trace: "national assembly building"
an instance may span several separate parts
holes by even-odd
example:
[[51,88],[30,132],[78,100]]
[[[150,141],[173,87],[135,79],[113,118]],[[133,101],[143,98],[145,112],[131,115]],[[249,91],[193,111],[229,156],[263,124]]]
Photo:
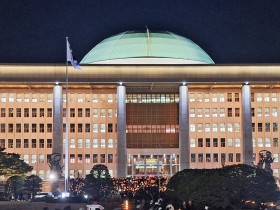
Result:
[[[171,176],[183,169],[221,168],[225,165],[242,164],[257,165],[259,161],[259,154],[268,150],[274,159],[272,166],[274,176],[279,177],[279,165],[280,81],[280,66],[275,64],[259,65],[217,65],[201,47],[187,38],[168,31],[151,32],[147,31],[128,31],[106,38],[90,50],[79,63],[81,70],[77,71],[71,65],[61,64],[0,64],[0,147],[6,148],[6,152],[20,154],[21,159],[33,167],[31,174],[39,175],[45,182],[49,181],[51,154],[61,154],[62,176],[67,175],[71,178],[78,176],[85,178],[95,164],[105,164],[108,168],[112,177]],[[45,191],[49,190],[46,186]]]

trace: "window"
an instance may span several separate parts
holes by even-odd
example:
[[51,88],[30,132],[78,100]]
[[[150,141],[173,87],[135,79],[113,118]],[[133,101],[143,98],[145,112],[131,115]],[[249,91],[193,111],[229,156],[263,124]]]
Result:
[[108,154],[108,163],[113,163],[113,154]]
[[215,153],[213,155],[213,160],[214,162],[218,162],[218,155],[219,154]]
[[82,160],[82,154],[78,154],[78,161],[76,162],[80,163],[84,162]]
[[237,138],[235,140],[235,147],[240,147],[241,145],[240,140],[241,139]]
[[228,140],[228,147],[233,147],[233,140],[234,139],[230,138]]
[[6,132],[5,125],[6,124],[2,123],[0,125],[0,131],[1,133],[5,133]]
[[197,102],[202,102],[202,95],[203,94],[199,93],[197,95]]
[[262,123],[258,123],[258,132],[262,132]]
[[98,154],[93,154],[93,163],[98,163]]
[[110,123],[108,125],[108,133],[112,133],[113,131],[113,125],[114,124]]
[[251,108],[251,116],[254,117],[255,115],[255,108]]
[[196,146],[196,140],[194,139],[190,139],[190,147],[195,148]]
[[24,148],[29,148],[29,139],[24,139]]
[[8,139],[8,148],[14,148],[14,144],[13,139]]
[[98,139],[93,139],[93,148],[98,148]]
[[198,132],[203,132],[203,124],[202,123],[198,123]]
[[37,146],[36,143],[36,139],[32,139],[32,143],[31,147],[34,148],[38,147]]
[[259,107],[257,109],[257,116],[260,117],[262,116],[262,109],[263,108]]
[[85,102],[90,102],[91,100],[90,94],[85,94]]
[[189,94],[190,102],[195,102],[195,94],[194,93],[191,93]]
[[83,124],[78,124],[78,133],[82,133],[83,131]]
[[232,102],[232,93],[227,93],[227,102]]
[[235,108],[235,117],[240,117],[240,108]]
[[98,110],[99,109],[95,108],[93,110],[93,117],[98,117]]
[[262,94],[260,93],[256,93],[257,97],[257,102],[262,102]]
[[213,93],[215,94],[212,94],[212,102],[217,102],[217,94]]
[[190,113],[190,117],[195,117],[195,108],[191,108],[190,111],[189,115]]
[[225,132],[225,123],[220,123],[220,132]]
[[44,139],[39,139],[39,148],[44,148]]
[[205,117],[210,117],[210,108],[205,108]]
[[83,102],[83,94],[77,94],[78,96],[78,102],[81,103]]
[[228,108],[227,110],[228,112],[227,116],[230,117],[232,117],[232,108]]
[[265,123],[265,132],[270,132],[270,123]]
[[0,147],[2,148],[6,148],[5,141],[5,139],[0,139]]
[[252,123],[252,132],[255,132],[255,123]]
[[190,132],[195,132],[195,124],[190,124],[189,128],[190,126]]
[[203,162],[203,155],[204,154],[200,153],[198,155],[198,162]]
[[31,162],[32,164],[36,164],[37,160],[37,155],[33,155],[35,154],[31,155]]
[[235,123],[235,132],[240,132],[240,123]]
[[109,109],[107,110],[108,112],[108,117],[111,118],[113,117],[113,109]]
[[263,147],[263,139],[262,138],[258,138],[258,147]]
[[205,96],[205,102],[210,102],[210,94],[206,93],[205,92],[204,98]]
[[90,148],[90,142],[91,144],[90,140],[91,139],[85,139],[85,148]]
[[233,124],[232,123],[228,123],[227,126],[227,131],[229,132],[233,132]]
[[225,108],[220,108],[220,117],[225,117]]
[[213,147],[218,147],[218,138],[213,138]]
[[86,133],[90,133],[90,125],[91,124],[87,123],[85,125],[85,131]]
[[274,161],[272,162],[278,163],[279,161],[279,154],[277,153],[273,153],[273,155]]
[[70,163],[75,163],[75,154],[70,154]]
[[21,133],[21,124],[16,124],[16,133]]
[[278,138],[273,138],[273,147],[278,147]]
[[106,124],[100,124],[100,131],[101,133],[105,133],[106,131]]
[[13,108],[9,108],[9,115],[7,116],[12,117],[14,116],[14,109]]
[[206,123],[205,126],[205,132],[210,132],[210,123]]
[[206,153],[206,162],[211,162],[211,154],[210,153]]
[[270,100],[270,98],[269,93],[264,93],[264,100],[265,102],[269,102]]
[[236,162],[241,162],[241,153],[236,153]]
[[23,158],[24,162],[28,164],[29,162],[29,155],[23,155]]
[[197,111],[197,117],[203,117],[202,108],[198,108]]
[[239,102],[239,93],[235,93],[235,102]]
[[47,97],[47,101],[48,103],[52,103],[53,99],[53,94],[49,94],[48,92]]
[[75,133],[75,124],[70,124],[70,133]]
[[228,162],[233,162],[233,153],[228,153]]
[[16,139],[16,148],[21,148],[21,139]]
[[106,158],[105,154],[100,154],[100,163],[106,163],[106,159],[104,158]]
[[90,117],[90,108],[86,108],[85,111],[85,117]]
[[70,117],[75,117],[75,110],[76,109],[72,108],[70,110]]
[[12,124],[8,124],[8,131],[9,133],[13,133],[14,131],[14,125]]
[[39,163],[44,163],[44,157],[46,157],[42,154],[40,154],[39,157]]
[[83,109],[82,108],[78,108],[78,117],[83,117]]
[[198,138],[198,147],[203,147],[203,139],[202,138]]
[[40,108],[40,117],[44,117],[44,108]]
[[6,102],[6,93],[2,93],[1,96],[1,102]]
[[113,148],[113,139],[108,139],[108,148]]
[[9,96],[9,102],[14,102],[14,96],[15,94],[14,93],[10,93]]
[[40,133],[44,133],[44,124],[39,124]]
[[225,147],[225,138],[221,138],[221,147]]
[[1,117],[6,117],[6,109],[5,108],[1,108]]
[[75,148],[75,139],[70,139],[70,148]]
[[93,133],[98,133],[98,125],[99,124],[95,123],[93,125]]
[[37,117],[37,109],[36,108],[32,108],[32,117]]
[[212,131],[214,132],[218,132],[218,127],[217,123],[213,123],[212,126]]
[[47,139],[47,148],[52,148],[52,139]]
[[47,117],[52,117],[52,110],[53,109],[49,108],[47,110]]
[[52,132],[52,124],[47,124],[47,132],[50,133]]
[[273,123],[273,132],[278,132],[278,123],[274,122],[276,123]]
[[16,117],[21,117],[21,108],[16,108]]
[[271,147],[271,143],[270,138],[265,138],[265,147]]
[[265,117],[269,117],[270,115],[270,108],[269,107],[265,107]]
[[78,139],[78,143],[77,147],[79,148],[83,148],[83,139]]
[[277,117],[278,116],[277,107],[273,107],[272,110],[272,115],[273,117]]
[[106,118],[106,112],[104,108],[101,108],[100,111],[100,117],[104,118],[105,116]]
[[210,138],[206,138],[206,147],[210,147]]
[[213,108],[212,111],[212,117],[218,117],[217,110],[217,108]]
[[196,154],[192,153],[191,156],[191,162],[196,162]]
[[105,139],[101,139],[100,144],[100,148],[106,148],[106,144]]
[[85,163],[90,163],[90,154],[85,154]]

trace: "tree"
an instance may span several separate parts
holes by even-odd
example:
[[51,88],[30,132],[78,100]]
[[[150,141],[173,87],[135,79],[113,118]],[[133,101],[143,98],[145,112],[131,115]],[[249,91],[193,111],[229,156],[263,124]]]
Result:
[[35,175],[31,175],[27,177],[26,178],[24,181],[24,186],[25,192],[29,194],[30,196],[31,194],[31,198],[34,199],[35,195],[39,192],[41,191],[42,187],[42,180],[39,176]]
[[18,199],[20,196],[24,191],[24,178],[21,176],[11,176],[7,181],[5,186],[6,190],[6,194],[10,196],[11,198]]
[[167,186],[167,195],[173,199],[177,199],[182,201],[187,199],[191,199],[197,207],[202,208],[204,204],[210,206],[215,209],[228,209],[234,207],[238,208],[244,200],[253,200],[259,202],[276,201],[277,187],[274,178],[270,173],[252,166],[240,164],[242,165],[238,165],[226,166],[220,169],[187,169],[179,172],[172,177],[171,178]]
[[84,191],[88,194],[93,197],[98,197],[100,198],[108,196],[112,191],[113,189],[113,181],[109,173],[107,166],[100,164],[96,164],[98,165],[93,166],[92,171],[91,169],[90,174],[86,175],[85,182]]
[[0,148],[0,175],[2,175],[6,177],[15,176],[20,176],[32,171],[33,167],[29,165],[22,160],[20,159],[20,155],[15,153],[8,153],[4,152],[5,148]]

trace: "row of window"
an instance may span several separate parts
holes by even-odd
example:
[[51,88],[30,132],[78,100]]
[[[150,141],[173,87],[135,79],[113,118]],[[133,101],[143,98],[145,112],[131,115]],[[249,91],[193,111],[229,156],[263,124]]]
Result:
[[[240,100],[240,93],[190,93],[189,96],[190,100],[188,101],[193,102],[234,102],[239,102]],[[251,102],[271,102],[280,102],[280,94],[278,93],[251,93]]]
[[[107,154],[107,156],[106,158],[106,154],[80,154],[74,155],[76,154],[70,154],[69,157],[70,157],[69,162],[70,163],[113,163],[113,154]],[[24,162],[33,164],[41,163],[42,164],[46,162],[49,163],[51,155],[49,154],[47,154],[47,158],[44,154],[35,155],[37,154],[24,154],[23,157]],[[65,163],[65,154],[63,157],[63,163]]]
[[[53,112],[52,108],[46,108],[48,109],[40,108],[12,108],[1,108],[1,117],[45,117],[45,112],[47,117],[51,117],[53,116]],[[92,109],[88,108],[80,108],[74,109],[76,108],[70,108],[70,111],[69,116],[72,117],[92,117],[90,116],[97,117],[107,117],[112,118],[113,116],[117,117],[117,110],[115,109],[115,116],[114,113],[114,109],[110,108],[107,109],[103,108],[99,108],[101,109],[95,108]],[[66,117],[66,110],[64,107],[63,112],[63,117]],[[23,109],[23,114],[22,112]]]
[[[238,138],[232,139],[234,138],[219,138],[221,139],[216,138],[210,139],[212,138],[204,138],[206,139],[201,138],[195,139],[196,138],[191,138],[190,141],[190,146],[191,148],[200,147],[234,147],[238,148],[241,147],[241,140]],[[278,138],[257,138],[257,142],[256,143],[256,139],[252,139],[253,147],[259,146],[257,147],[271,147],[271,145],[274,147],[278,147]]]
[[[22,124],[20,123],[12,124],[14,123],[10,123],[6,124],[2,123],[0,125],[0,133],[5,133],[6,131],[9,133],[22,133],[20,132],[28,133],[30,132],[35,133],[37,132],[42,133],[46,132],[50,134],[53,130],[53,125],[51,124],[46,124],[42,123],[38,124],[34,123],[30,124],[26,123]],[[81,133],[85,132],[86,133],[90,133],[91,131],[94,133],[99,133],[97,132],[104,133],[109,133],[116,132],[117,130],[117,124],[115,124],[115,128],[114,129],[113,123],[107,123],[109,124],[101,123],[100,124],[96,123],[92,124],[88,123],[83,124],[81,123],[76,124],[70,123],[69,128],[70,133]],[[66,124],[63,124],[63,132],[66,132]]]
[[[6,102],[32,102],[36,103],[37,102],[49,102],[49,103],[53,102],[53,94],[51,93],[43,93],[39,94],[35,93],[1,93],[1,102],[5,103]],[[115,101],[115,95],[117,94],[104,94],[76,93],[69,93],[69,94],[68,98],[69,102],[103,102],[107,101],[109,103],[113,103],[111,102]],[[66,102],[66,94],[63,94],[63,101]]]
[[[3,148],[46,148],[52,148],[52,143],[53,145],[52,139],[22,139],[6,139],[0,139],[0,147]],[[99,139],[96,138],[92,139],[70,139],[69,142],[69,147],[72,148],[106,148],[106,144],[108,148],[112,148],[114,147],[114,143],[113,139]],[[65,147],[65,143],[66,141],[64,138],[63,143],[63,147]]]
[[126,94],[126,103],[179,103],[179,94],[165,94],[161,93],[163,94]]

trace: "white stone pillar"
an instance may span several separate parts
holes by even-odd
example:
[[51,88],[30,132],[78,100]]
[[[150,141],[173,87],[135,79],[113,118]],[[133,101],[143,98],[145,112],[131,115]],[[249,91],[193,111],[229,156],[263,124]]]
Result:
[[245,164],[252,165],[253,163],[253,154],[252,135],[252,125],[251,106],[251,88],[249,84],[244,84],[242,87],[242,123],[243,137],[242,142],[243,152],[242,157],[244,165]]
[[63,155],[63,107],[62,90],[62,86],[57,84],[56,84],[53,89],[53,149],[53,153],[57,153],[61,154],[61,158]]
[[180,150],[179,159],[180,163],[179,164],[179,171],[190,168],[190,159],[189,138],[189,119],[188,92],[188,87],[184,84],[180,86],[179,91],[179,152]]
[[126,153],[126,103],[126,88],[124,85],[120,84],[117,88],[117,177],[126,177],[127,173],[127,165],[126,160],[127,162]]

